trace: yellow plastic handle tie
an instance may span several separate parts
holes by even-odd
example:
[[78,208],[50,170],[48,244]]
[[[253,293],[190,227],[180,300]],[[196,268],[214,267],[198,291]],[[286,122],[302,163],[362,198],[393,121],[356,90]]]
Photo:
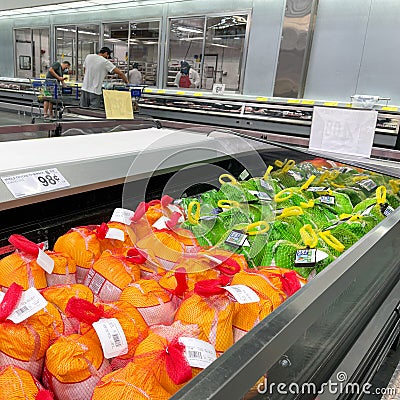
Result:
[[331,182],[331,185],[337,188],[345,188],[346,186],[341,184],[337,184],[333,182]]
[[319,185],[329,177],[330,173],[328,171],[324,171],[318,178],[318,181],[314,184]]
[[300,191],[307,190],[312,183],[316,178],[316,176],[315,175],[311,175],[305,183],[300,187]]
[[294,160],[288,160],[285,165],[284,165],[282,169],[282,173],[286,173],[287,172],[295,166],[296,164]]
[[280,219],[291,216],[296,216],[303,215],[304,213],[302,208],[298,206],[291,206],[293,207],[288,207],[283,209],[281,214],[278,217],[277,215],[277,219]]
[[[200,203],[197,201],[193,201],[189,203],[188,210],[188,218],[189,222],[193,224],[197,224],[199,223],[200,215]],[[195,208],[195,210],[193,213],[193,209]]]
[[271,171],[272,173],[273,167],[274,166],[268,166],[268,167],[263,177],[264,180],[269,179],[270,175]]
[[240,207],[240,203],[236,201],[232,200],[219,200],[218,203],[218,207],[224,209],[230,209],[236,207]]
[[386,187],[384,186],[379,186],[376,190],[376,194],[377,204],[380,205],[385,204],[386,202],[386,192],[387,194]]
[[369,177],[369,175],[359,175],[361,176],[357,176],[353,177],[353,182],[356,182],[368,179]]
[[397,194],[400,190],[400,180],[398,179],[396,180],[392,179],[388,181],[392,189],[393,193],[393,194]]
[[362,220],[362,215],[358,214],[353,214],[355,215],[350,214],[346,214],[344,213],[339,216],[340,220],[346,220],[353,221]]
[[279,160],[275,160],[274,164],[279,168],[282,168],[285,164],[285,163]]
[[335,180],[336,180],[340,173],[339,170],[333,170],[329,172],[328,173],[328,178],[330,181]]
[[[230,183],[234,185],[238,185],[238,182],[232,175],[228,174],[221,174],[219,178],[219,181],[221,185],[226,183]],[[228,180],[229,181],[225,181],[224,178],[227,178]]]
[[307,202],[300,202],[300,206],[303,208],[313,208],[315,204],[314,200],[310,200]]
[[340,252],[343,252],[345,248],[345,247],[337,238],[333,236],[329,230],[328,231],[322,232],[319,233],[319,236],[331,247],[336,250]]
[[265,233],[270,229],[269,224],[265,221],[258,221],[248,225],[248,226],[243,229],[248,235],[256,235],[260,234]]
[[293,195],[293,191],[291,188],[287,188],[277,193],[274,197],[274,201],[278,203],[280,203],[290,199]]
[[316,233],[310,224],[308,224],[300,228],[300,234],[303,242],[306,246],[310,248],[314,248],[317,246],[318,242],[318,237]]

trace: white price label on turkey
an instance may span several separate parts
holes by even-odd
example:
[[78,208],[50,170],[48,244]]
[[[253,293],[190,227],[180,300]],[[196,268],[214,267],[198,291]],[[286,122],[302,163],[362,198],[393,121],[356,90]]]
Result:
[[128,209],[120,208],[116,208],[114,211],[110,220],[110,222],[117,222],[122,223],[126,225],[130,225],[132,221],[131,222],[131,218],[134,216],[134,212]]
[[8,319],[17,324],[23,321],[36,313],[44,308],[47,304],[47,300],[40,294],[36,288],[33,287],[23,292],[20,300],[17,306],[7,319]]
[[215,349],[210,343],[194,338],[186,337],[182,337],[178,340],[185,346],[184,355],[188,362],[191,367],[201,368],[205,368],[209,366],[217,357]]
[[239,304],[242,304],[255,303],[260,301],[260,299],[256,292],[253,291],[250,287],[243,285],[238,284],[238,285],[227,286],[223,288],[228,291],[235,299]]
[[48,273],[50,274],[53,272],[54,266],[54,260],[47,254],[41,249],[39,249],[38,256],[36,260],[37,264],[42,268]]
[[0,177],[8,189],[13,195],[15,198],[19,198],[60,189],[66,187],[70,187],[69,183],[58,170],[57,168],[49,169],[8,176]]
[[125,239],[124,233],[122,230],[115,228],[109,228],[106,234],[105,238],[109,239],[113,239],[118,240],[123,242]]
[[105,358],[109,359],[115,357],[126,354],[128,351],[128,346],[126,338],[120,323],[116,318],[111,318],[107,319],[102,319],[92,324],[97,334],[101,344]]

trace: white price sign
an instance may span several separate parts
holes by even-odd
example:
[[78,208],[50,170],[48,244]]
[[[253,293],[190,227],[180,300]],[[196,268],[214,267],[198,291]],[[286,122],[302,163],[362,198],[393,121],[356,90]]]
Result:
[[225,86],[225,84],[214,84],[213,87],[213,94],[224,94]]
[[29,172],[21,174],[1,177],[2,180],[15,198],[19,198],[41,193],[57,190],[71,185],[69,183],[57,169],[57,168],[48,169],[39,171]]

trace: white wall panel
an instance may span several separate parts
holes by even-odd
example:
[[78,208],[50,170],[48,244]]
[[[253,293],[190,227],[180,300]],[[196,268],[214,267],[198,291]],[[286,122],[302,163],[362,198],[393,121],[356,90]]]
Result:
[[[353,0],[349,1],[337,0],[320,0],[318,10],[304,97],[314,99],[336,100],[349,101],[351,95],[356,93],[359,74],[371,3],[371,0]],[[382,0],[377,0],[377,3],[382,3]]]
[[368,27],[358,83],[357,92],[364,94],[378,95],[382,97],[391,97],[391,103],[400,105],[400,0],[372,0],[371,14]]

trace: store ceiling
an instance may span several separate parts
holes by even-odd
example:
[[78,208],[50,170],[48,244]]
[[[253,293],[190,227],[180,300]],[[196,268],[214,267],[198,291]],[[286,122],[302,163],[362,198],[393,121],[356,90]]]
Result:
[[59,4],[70,2],[75,0],[20,0],[17,2],[8,2],[4,1],[0,2],[0,11],[10,10],[28,7],[44,6],[48,5]]

